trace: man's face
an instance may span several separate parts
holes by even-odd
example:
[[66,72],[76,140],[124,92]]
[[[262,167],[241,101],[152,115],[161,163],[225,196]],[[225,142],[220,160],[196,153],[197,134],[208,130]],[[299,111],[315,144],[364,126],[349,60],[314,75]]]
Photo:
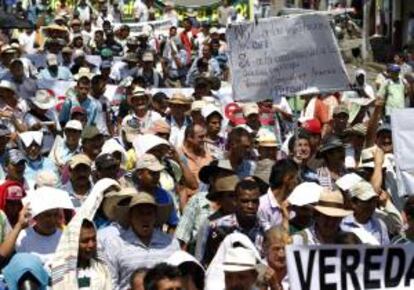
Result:
[[25,161],[20,161],[19,163],[15,164],[9,163],[7,167],[7,174],[10,179],[15,180],[21,180],[23,177],[25,169],[26,164]]
[[294,151],[294,156],[296,160],[301,161],[301,162],[306,161],[310,158],[311,154],[311,149],[309,141],[306,139],[299,139],[295,142]]
[[252,143],[251,138],[250,138],[246,136],[242,136],[240,139],[240,143],[236,144],[232,143],[230,149],[236,153],[237,153],[238,156],[249,157],[252,149]]
[[152,171],[148,169],[140,169],[142,170],[138,170],[137,173],[140,185],[141,185],[146,188],[154,188],[158,185],[160,177],[160,172]]
[[218,135],[221,130],[222,119],[221,116],[217,115],[213,115],[209,117],[207,123],[207,129],[208,135],[210,135],[214,136]]
[[90,82],[88,81],[79,81],[76,88],[77,88],[78,95],[78,99],[82,101],[86,99],[88,95],[90,88]]
[[161,100],[156,102],[152,102],[152,105],[153,109],[162,115],[165,115],[165,113],[167,109],[168,106],[166,101],[165,99],[161,99]]
[[258,131],[260,128],[261,124],[259,116],[259,114],[250,114],[246,119],[246,123],[249,127],[255,131]]
[[64,131],[66,139],[66,142],[69,148],[77,148],[79,144],[79,142],[81,135],[81,131],[76,130],[72,129],[65,129]]
[[30,147],[25,148],[25,152],[28,159],[32,160],[36,160],[39,158],[41,151],[41,146],[34,142],[29,146]]
[[211,51],[209,47],[207,46],[203,46],[202,51],[202,57],[206,59],[210,59],[211,57]]
[[376,208],[378,203],[378,197],[374,197],[366,201],[364,201],[354,198],[353,202],[354,206],[353,208],[354,212],[354,216],[357,218],[358,222],[363,223],[363,224],[367,223],[372,216]]
[[249,271],[233,272],[225,272],[225,289],[228,290],[251,290],[253,287],[256,281],[257,277],[257,272],[253,270],[247,270]]
[[184,21],[183,26],[186,31],[187,31],[191,30],[192,26],[191,21],[187,19],[187,20]]
[[146,112],[148,108],[148,100],[147,96],[142,96],[140,97],[134,97],[130,98],[130,102],[131,106],[135,111],[139,111]]
[[79,164],[74,168],[70,170],[70,179],[73,184],[85,186],[89,184],[90,175],[91,173],[91,169],[88,165],[84,164]]
[[42,234],[51,235],[56,231],[59,225],[60,215],[60,214],[58,209],[52,209],[39,214],[34,218],[36,222],[36,227],[40,230]]
[[144,239],[151,238],[155,226],[156,220],[156,207],[153,205],[144,204],[140,205],[137,205],[131,208],[129,213],[130,215],[130,224],[133,230],[139,238]]
[[106,85],[105,83],[101,78],[100,81],[99,81],[93,85],[91,87],[92,92],[96,94],[97,95],[101,95],[105,93]]
[[170,104],[169,106],[171,115],[176,118],[183,118],[185,114],[189,109],[189,107],[188,105],[176,104]]
[[235,191],[231,192],[220,193],[220,196],[218,202],[220,206],[220,210],[225,214],[231,214],[235,212],[236,208],[236,199],[237,197]]
[[291,210],[295,213],[295,217],[293,218],[294,222],[294,224],[303,228],[310,226],[313,220],[313,209],[310,205],[306,205],[304,206],[292,206]]
[[0,136],[0,153],[3,153],[5,150],[7,145],[10,140],[10,135],[3,135],[5,136]]
[[184,289],[182,284],[181,279],[177,278],[175,279],[171,279],[166,278],[159,280],[157,284],[157,289],[160,290],[180,290]]
[[203,127],[197,126],[196,125],[193,136],[189,136],[188,141],[188,143],[192,145],[194,148],[201,149],[205,146],[204,145],[206,135],[206,131]]
[[398,55],[398,54],[394,56],[394,62],[397,64],[401,64],[403,59]]
[[277,147],[267,147],[259,146],[258,149],[259,157],[262,161],[262,159],[267,159],[276,160],[277,158]]
[[270,267],[276,271],[281,270],[285,270],[287,266],[286,263],[285,247],[287,241],[283,240],[283,238],[279,236],[273,235],[272,234],[267,242],[266,240],[266,257]]
[[100,168],[98,172],[101,179],[104,178],[111,178],[116,180],[118,175],[119,169],[120,169],[119,165],[112,165],[104,168]]
[[377,134],[377,138],[376,142],[379,147],[385,152],[383,153],[392,153],[393,151],[393,149],[392,136],[390,131],[381,131]]
[[19,61],[14,61],[10,67],[10,71],[14,78],[19,80],[23,79],[24,75],[24,73],[23,64]]
[[318,229],[320,234],[324,234],[322,235],[327,239],[333,239],[335,236],[339,231],[339,227],[342,220],[342,217],[334,217],[328,216],[318,212],[315,212],[314,218],[315,220],[315,225]]
[[237,196],[237,201],[236,208],[240,216],[242,216],[246,219],[252,220],[256,220],[256,217],[259,205],[260,192],[258,188],[251,190],[239,190]]
[[78,259],[83,260],[89,260],[94,257],[96,256],[97,248],[97,243],[96,230],[92,227],[93,228],[87,227],[82,227],[80,232],[79,243],[79,250]]
[[85,153],[91,160],[95,160],[101,151],[104,141],[104,139],[102,135],[98,135],[91,139],[83,140],[83,149]]
[[335,164],[339,166],[341,164],[343,165],[345,161],[345,149],[343,148],[335,148],[326,152],[326,158],[331,164]]
[[175,28],[171,28],[170,31],[170,36],[171,38],[176,36],[177,34],[177,29]]
[[292,192],[295,187],[299,184],[299,178],[298,171],[292,171],[286,173],[283,179],[283,181],[286,186],[287,192]]
[[334,127],[336,132],[342,133],[347,127],[349,116],[347,113],[340,113],[333,116],[333,127]]

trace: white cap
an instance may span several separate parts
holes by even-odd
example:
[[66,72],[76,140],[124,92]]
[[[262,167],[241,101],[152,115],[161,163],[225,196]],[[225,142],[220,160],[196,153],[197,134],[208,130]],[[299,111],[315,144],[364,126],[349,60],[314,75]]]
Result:
[[67,122],[65,126],[65,129],[71,129],[79,131],[82,131],[83,130],[81,122],[77,120],[71,120]]
[[24,201],[25,203],[30,202],[30,210],[33,218],[41,213],[53,209],[61,209],[59,208],[68,209],[73,209],[73,204],[69,196],[68,192],[54,187],[45,186],[37,189],[29,193],[27,197]]
[[207,119],[210,115],[214,113],[218,113],[222,118],[223,116],[223,115],[219,107],[216,106],[212,104],[208,104],[201,109],[201,113],[204,118]]
[[259,114],[259,107],[256,103],[250,102],[252,103],[245,103],[242,108],[243,114],[246,117],[250,116],[252,114]]
[[56,54],[48,54],[46,57],[47,64],[50,66],[57,66],[58,64],[58,60]]
[[295,187],[295,188],[292,192],[287,199],[287,200],[291,205],[300,206],[316,203],[319,201],[321,193],[323,192],[324,188],[318,184],[314,182],[304,182]]
[[258,264],[255,254],[252,250],[242,247],[235,247],[227,250],[225,254],[224,261],[222,267],[224,272],[239,272],[252,270],[256,270],[256,267]]
[[378,197],[378,195],[374,190],[371,184],[364,180],[359,182],[350,188],[349,191],[351,195],[352,198],[356,198],[362,201],[367,201],[375,197]]
[[357,174],[355,173],[350,173],[345,175],[340,178],[335,182],[336,184],[341,190],[346,191],[364,179]]
[[43,132],[39,131],[25,131],[27,132],[20,133],[19,136],[23,143],[25,147],[29,147],[34,141],[39,147],[42,143],[43,139]]

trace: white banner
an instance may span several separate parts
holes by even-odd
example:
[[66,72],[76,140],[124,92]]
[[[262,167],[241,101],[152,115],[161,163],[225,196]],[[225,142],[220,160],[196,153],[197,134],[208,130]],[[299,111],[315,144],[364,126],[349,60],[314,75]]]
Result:
[[400,109],[398,110],[393,110],[391,114],[391,121],[393,145],[396,169],[397,170],[398,186],[398,192],[401,197],[407,195],[414,195],[414,158],[412,154],[412,151],[414,147],[414,109]]
[[114,23],[114,26],[115,30],[122,25],[126,25],[129,26],[131,34],[136,35],[142,33],[145,26],[151,26],[155,34],[165,34],[169,30],[172,25],[173,27],[173,20],[169,19],[164,20],[152,21],[145,22],[123,23]]
[[230,61],[232,76],[232,83],[235,100],[243,101],[256,101],[270,98],[276,95],[285,95],[290,96],[302,90],[312,87],[316,87],[322,92],[349,90],[349,81],[341,55],[327,16],[315,14],[284,17],[277,17],[258,20],[257,24],[252,22],[237,24],[228,27],[226,34],[229,43]]
[[291,245],[286,247],[287,262],[290,285],[290,290],[330,290],[339,289],[343,290],[358,289],[413,289],[414,285],[414,244],[404,245],[382,247],[371,247],[362,245],[348,246],[325,245],[321,246],[301,246]]

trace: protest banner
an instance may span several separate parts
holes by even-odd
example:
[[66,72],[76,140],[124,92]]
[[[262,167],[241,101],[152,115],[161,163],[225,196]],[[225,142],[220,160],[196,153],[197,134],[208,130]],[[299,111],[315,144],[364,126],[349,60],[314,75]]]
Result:
[[361,245],[350,246],[330,245],[309,246],[289,245],[286,249],[288,272],[291,290],[319,290],[330,290],[339,289],[344,290],[357,289],[412,289],[414,286],[414,245],[398,245],[392,246],[376,247]]
[[231,25],[227,30],[226,36],[229,44],[230,64],[234,99],[241,101],[255,101],[272,98],[276,95],[285,95],[289,96],[311,87],[316,87],[322,92],[349,90],[349,79],[334,35],[327,16],[319,14],[309,14],[284,17],[276,17],[259,20],[257,23],[251,22]]
[[152,27],[153,31],[157,33],[158,34],[164,34],[168,35],[169,28],[174,25],[173,24],[173,20],[169,19],[164,20],[152,21],[145,22],[123,23],[114,23],[114,27],[116,31],[121,25],[126,25],[130,28],[130,32],[132,35],[136,35],[141,33],[144,31],[144,27],[148,26]]
[[391,122],[394,158],[397,175],[397,181],[399,198],[408,195],[414,195],[414,157],[411,155],[414,144],[414,128],[412,124],[414,124],[414,109],[400,109],[398,110],[393,110],[391,114]]

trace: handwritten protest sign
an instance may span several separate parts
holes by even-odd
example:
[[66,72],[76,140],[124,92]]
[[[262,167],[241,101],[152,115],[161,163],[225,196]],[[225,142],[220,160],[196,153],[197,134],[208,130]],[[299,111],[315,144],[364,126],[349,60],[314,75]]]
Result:
[[251,22],[232,25],[227,29],[227,37],[229,44],[233,91],[236,100],[245,101],[254,101],[271,98],[276,95],[291,95],[310,87],[316,87],[323,92],[349,89],[349,81],[343,61],[340,55],[337,43],[326,15],[311,14],[286,17],[277,17],[260,20],[257,24]]
[[352,246],[325,245],[317,246],[303,246],[291,245],[287,247],[287,258],[288,272],[291,290],[304,290],[308,289],[317,290],[340,289],[344,290],[353,289],[412,289],[414,286],[414,245],[409,245],[378,247],[371,247],[362,245]]

